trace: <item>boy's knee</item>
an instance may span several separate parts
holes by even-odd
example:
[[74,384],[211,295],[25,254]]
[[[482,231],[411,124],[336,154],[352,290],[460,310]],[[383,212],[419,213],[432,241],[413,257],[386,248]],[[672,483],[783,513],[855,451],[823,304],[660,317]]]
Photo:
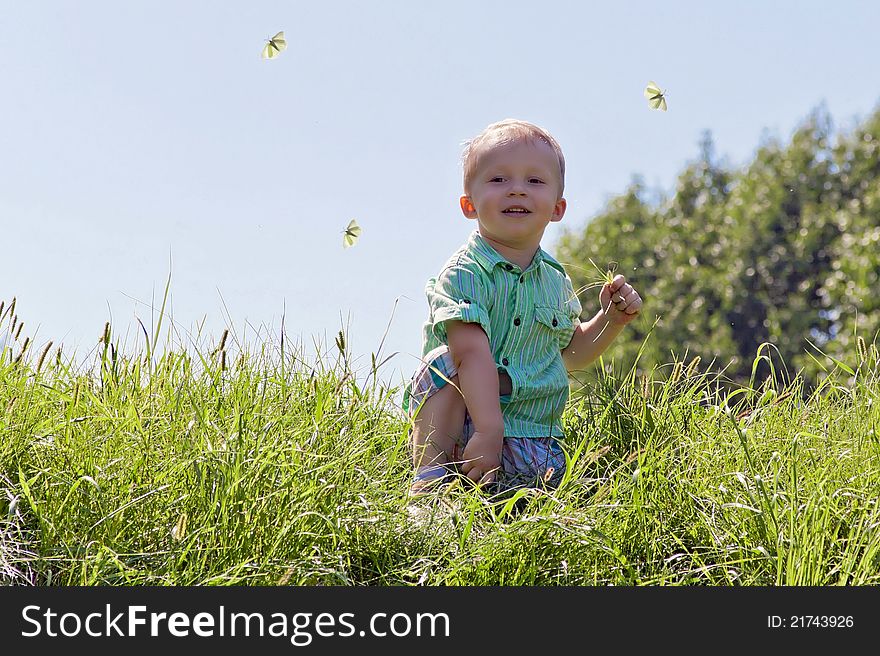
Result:
[[[428,399],[429,400],[439,395],[443,395],[442,399],[448,397],[448,403],[455,405],[460,404],[465,406],[465,401],[460,389],[457,375],[450,378],[451,384],[447,383]],[[499,396],[506,396],[512,394],[512,381],[507,373],[499,371]]]
[[447,383],[435,391],[422,402],[418,412],[414,418],[417,425],[426,422],[431,425],[435,425],[465,412],[467,408],[463,397],[458,388],[458,380],[457,376],[450,379],[451,383]]
[[464,398],[460,390],[458,376],[455,376],[427,400],[435,399],[444,406],[447,410],[453,408],[462,407],[466,407]]

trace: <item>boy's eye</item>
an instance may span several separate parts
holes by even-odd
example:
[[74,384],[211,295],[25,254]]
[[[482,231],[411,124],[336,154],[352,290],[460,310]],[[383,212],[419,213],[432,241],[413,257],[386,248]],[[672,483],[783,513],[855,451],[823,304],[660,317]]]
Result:
[[502,182],[503,180],[503,178],[499,176],[496,176],[492,178],[491,177],[490,182]]
[[543,184],[543,180],[542,180],[538,178],[530,178],[529,182],[532,183],[539,184]]

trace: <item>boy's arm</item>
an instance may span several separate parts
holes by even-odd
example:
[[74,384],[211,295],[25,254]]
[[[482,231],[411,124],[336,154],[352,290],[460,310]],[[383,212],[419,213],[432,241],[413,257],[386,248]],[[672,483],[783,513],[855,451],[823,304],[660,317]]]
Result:
[[600,308],[596,315],[588,321],[579,323],[570,342],[562,352],[563,361],[568,371],[581,370],[598,358],[619,334],[625,325],[638,317],[642,306],[642,299],[633,287],[628,283],[622,275],[617,275],[611,283],[604,284],[600,293]]
[[601,310],[589,321],[581,322],[575,329],[572,339],[566,348],[562,350],[563,361],[568,371],[582,370],[600,356],[623,329],[623,324],[611,325],[603,312]]
[[499,398],[499,379],[487,336],[479,324],[451,320],[446,323],[448,343],[452,358],[458,372],[458,384],[474,426],[474,432],[463,453],[462,471],[474,482],[489,482],[494,479],[494,473],[500,466],[504,427]]

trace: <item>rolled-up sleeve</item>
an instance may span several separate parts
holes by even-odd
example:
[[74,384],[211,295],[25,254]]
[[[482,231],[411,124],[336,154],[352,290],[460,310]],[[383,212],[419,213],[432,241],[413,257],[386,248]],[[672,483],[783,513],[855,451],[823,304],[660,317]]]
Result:
[[433,333],[442,342],[447,343],[446,321],[453,320],[479,324],[491,341],[489,314],[489,296],[487,292],[485,279],[471,270],[461,267],[454,266],[446,268],[435,280],[430,281],[426,289]]

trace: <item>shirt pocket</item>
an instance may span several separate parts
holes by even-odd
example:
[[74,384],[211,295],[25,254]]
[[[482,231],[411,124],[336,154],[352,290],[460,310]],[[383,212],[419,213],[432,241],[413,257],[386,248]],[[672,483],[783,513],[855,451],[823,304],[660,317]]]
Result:
[[541,342],[560,350],[564,349],[570,342],[574,327],[574,321],[570,313],[563,308],[544,306],[535,306],[535,312],[536,324]]

